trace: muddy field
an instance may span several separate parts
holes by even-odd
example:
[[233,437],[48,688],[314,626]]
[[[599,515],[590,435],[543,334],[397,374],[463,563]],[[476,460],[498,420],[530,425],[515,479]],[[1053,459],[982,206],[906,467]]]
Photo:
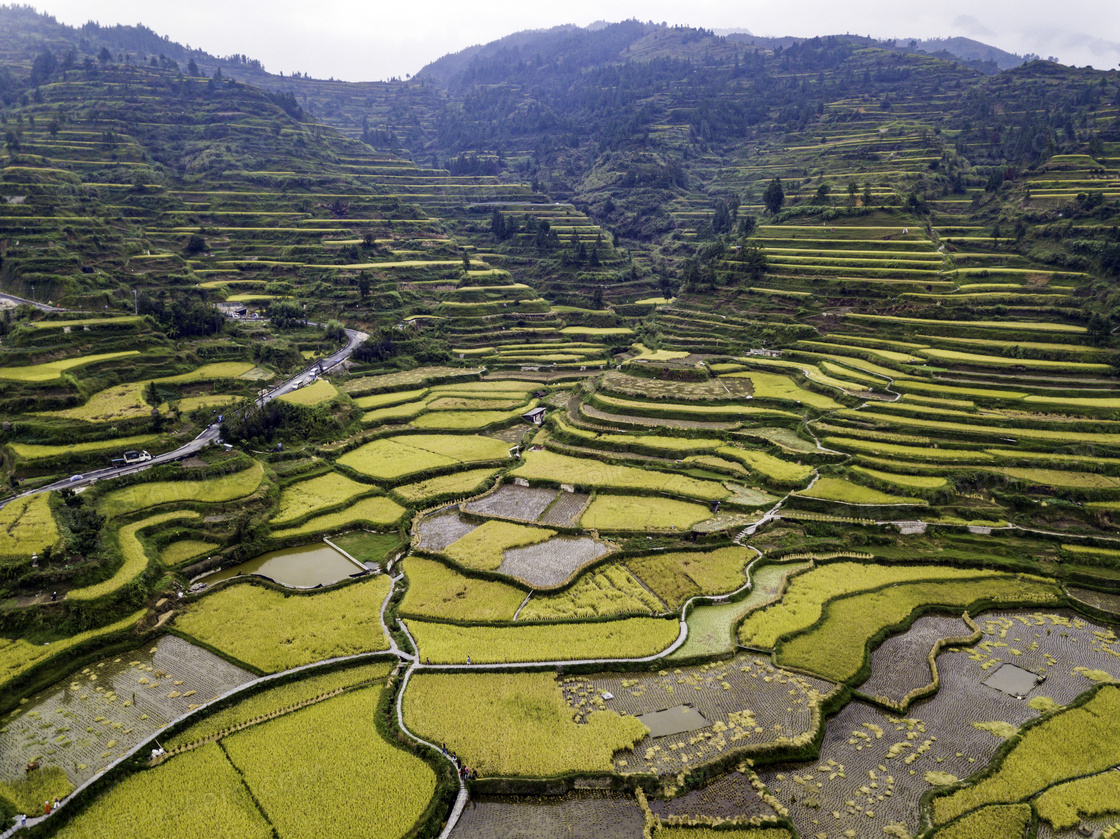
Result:
[[255,677],[251,674],[175,636],[166,636],[137,650],[95,663],[31,698],[28,703],[4,719],[0,734],[0,779],[13,780],[23,776],[27,762],[39,759],[43,767],[59,766],[75,786],[88,779],[112,761],[178,716]]
[[478,526],[462,520],[459,516],[458,507],[452,506],[427,516],[416,527],[415,546],[420,549],[435,552],[441,552],[458,539],[474,530]]
[[477,515],[531,522],[536,520],[557,496],[557,490],[545,488],[524,487],[506,483],[493,492],[465,503],[463,507],[464,511]]
[[659,817],[665,819],[676,816],[685,818],[704,817],[728,819],[732,818],[771,817],[776,815],[774,811],[760,796],[752,786],[748,777],[740,772],[732,772],[717,779],[706,786],[669,800],[650,799],[649,805],[652,812]]
[[647,736],[634,749],[616,754],[615,768],[622,773],[651,772],[664,776],[704,764],[731,750],[799,737],[810,729],[822,696],[832,689],[831,683],[790,673],[773,666],[766,657],[745,653],[728,661],[649,673],[613,674],[565,679],[561,684],[568,702],[582,716],[600,707],[636,716],[688,705],[712,723],[702,729],[660,737]]
[[479,797],[468,804],[451,835],[455,839],[566,839],[641,839],[644,820],[636,799],[619,797],[601,793],[585,792],[554,798],[519,798]]
[[[985,636],[972,648],[944,650],[936,659],[942,683],[936,696],[916,702],[903,719],[856,700],[829,721],[819,760],[809,763],[765,768],[758,774],[788,809],[795,824],[804,835],[840,836],[848,829],[861,836],[880,835],[892,825],[901,825],[912,834],[916,830],[919,798],[930,787],[983,770],[1007,735],[1048,708],[1067,704],[1105,675],[1120,679],[1120,665],[1115,637],[1107,627],[1092,623],[1070,612],[1007,611],[982,614],[976,619]],[[1005,662],[1047,677],[1022,699],[983,684]]]
[[590,500],[590,496],[584,493],[577,493],[561,492],[554,502],[538,519],[541,524],[565,527],[575,527]]
[[564,584],[584,567],[607,555],[611,547],[588,536],[556,536],[544,542],[507,550],[498,571],[523,581],[534,588],[543,589],[554,588]]
[[898,704],[912,691],[930,684],[933,678],[928,658],[936,643],[941,639],[970,636],[972,631],[960,617],[930,615],[917,618],[907,632],[887,638],[871,655],[871,677],[859,687],[859,692],[870,697],[882,697]]

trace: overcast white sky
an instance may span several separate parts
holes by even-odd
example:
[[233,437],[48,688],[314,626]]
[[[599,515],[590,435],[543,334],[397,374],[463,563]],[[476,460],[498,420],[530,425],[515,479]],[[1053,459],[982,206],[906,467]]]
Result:
[[358,80],[374,80],[411,74],[439,56],[525,29],[633,18],[716,29],[749,29],[753,34],[810,36],[850,32],[879,38],[969,36],[1013,52],[1056,56],[1066,64],[1116,70],[1120,57],[1120,6],[1116,0],[941,0],[921,4],[910,0],[599,0],[538,1],[514,0],[404,0],[67,0],[29,0],[36,7],[73,26],[92,20],[105,24],[143,24],[172,39],[220,55],[243,53],[261,60],[270,72],[307,72],[314,76]]

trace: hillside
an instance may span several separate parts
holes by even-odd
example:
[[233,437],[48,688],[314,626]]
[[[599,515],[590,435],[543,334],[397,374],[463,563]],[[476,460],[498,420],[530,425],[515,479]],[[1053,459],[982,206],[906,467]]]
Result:
[[702,839],[716,830],[751,839],[1072,835],[1073,828],[1115,830],[1120,478],[1120,75],[1007,56],[975,42],[880,42],[864,38],[767,39],[629,21],[519,33],[439,59],[412,79],[365,83],[273,76],[249,56],[213,57],[138,27],[65,27],[22,6],[0,8],[0,481],[0,817],[64,801],[31,836],[152,835],[174,819],[176,835],[391,837],[569,835]]

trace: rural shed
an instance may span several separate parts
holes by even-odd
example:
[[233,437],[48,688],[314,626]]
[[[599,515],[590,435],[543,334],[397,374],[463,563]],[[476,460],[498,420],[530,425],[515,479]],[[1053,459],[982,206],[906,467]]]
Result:
[[535,425],[542,425],[546,410],[544,406],[534,408],[526,413],[522,414],[523,419]]

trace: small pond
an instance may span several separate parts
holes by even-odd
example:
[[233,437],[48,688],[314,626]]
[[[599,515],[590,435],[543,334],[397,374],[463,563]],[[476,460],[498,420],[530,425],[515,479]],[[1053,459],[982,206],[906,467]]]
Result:
[[267,553],[235,566],[218,571],[200,578],[197,582],[209,585],[242,575],[256,575],[265,577],[285,586],[295,588],[310,588],[329,585],[354,575],[366,572],[365,568],[349,559],[337,550],[323,542],[314,544],[287,548]]

